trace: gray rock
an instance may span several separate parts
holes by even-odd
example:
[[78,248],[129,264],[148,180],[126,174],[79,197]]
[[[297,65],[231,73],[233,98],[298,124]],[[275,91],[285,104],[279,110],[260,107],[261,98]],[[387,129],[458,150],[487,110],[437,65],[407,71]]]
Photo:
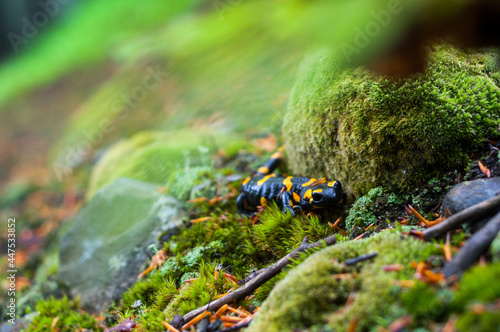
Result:
[[70,288],[72,295],[80,295],[83,308],[99,313],[114,301],[118,299],[123,292],[135,282],[148,257],[148,246],[157,242],[160,235],[167,233],[174,233],[182,224],[181,204],[173,198],[162,194],[157,190],[160,186],[126,178],[120,178],[100,190],[96,194],[80,211],[76,217],[74,223],[62,240],[60,251],[60,264],[58,279]]
[[[444,214],[446,210],[449,210],[453,215],[471,206],[493,197],[500,192],[500,177],[494,177],[489,179],[485,178],[462,182],[451,189],[446,195],[443,201],[441,209],[441,214]],[[486,218],[474,223],[473,228],[474,231],[482,227],[490,218]]]
[[19,332],[28,328],[29,324],[29,322],[23,319],[17,318],[15,320],[15,325],[10,324],[7,320],[2,323],[0,323],[0,332]]

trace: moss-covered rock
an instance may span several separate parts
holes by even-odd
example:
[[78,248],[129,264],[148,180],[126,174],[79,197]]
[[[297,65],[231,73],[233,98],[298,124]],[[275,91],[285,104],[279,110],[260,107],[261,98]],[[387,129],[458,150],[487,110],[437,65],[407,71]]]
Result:
[[332,52],[323,51],[310,54],[303,62],[292,94],[284,124],[284,133],[290,165],[296,175],[323,175],[340,180],[347,191],[357,196],[366,193],[372,188],[379,185],[389,185],[401,189],[408,189],[444,172],[464,165],[468,160],[468,154],[480,145],[484,137],[497,138],[500,115],[500,77],[496,61],[499,51],[463,52],[446,45],[432,47],[427,70],[424,74],[396,81],[374,75],[361,68],[343,70],[341,59]]
[[229,154],[236,152],[247,144],[242,138],[235,134],[231,135],[206,131],[181,130],[169,132],[140,132],[127,140],[123,140],[111,147],[93,169],[87,196],[92,197],[98,189],[110,183],[120,177],[125,177],[160,184],[166,185],[168,192],[178,197],[182,197],[187,191],[191,189],[199,173],[212,170],[212,163],[209,154],[223,148]]
[[182,219],[184,215],[180,202],[173,198],[160,193],[158,185],[125,178],[120,178],[100,190],[96,194],[78,213],[73,224],[62,240],[59,253],[60,263],[57,279],[69,287],[72,295],[81,295],[82,304],[85,308],[94,312],[98,312],[119,298],[122,293],[136,281],[143,264],[147,260],[150,253],[148,246],[152,244],[158,245],[161,236],[176,233],[182,226]]
[[[402,238],[398,232],[385,232],[365,240],[348,242],[326,248],[306,259],[303,263],[293,270],[274,288],[250,327],[249,331],[292,331],[296,328],[328,325],[333,331],[345,331],[354,317],[358,318],[358,329],[366,329],[384,322],[390,323],[394,318],[399,317],[398,306],[393,304],[401,293],[401,288],[393,283],[398,279],[409,279],[415,271],[410,268],[410,262],[424,260],[431,255],[434,249],[432,245],[412,238]],[[378,252],[378,257],[361,263],[356,267],[348,267],[341,263],[349,259],[372,252]],[[384,272],[382,265],[400,263],[405,267],[398,272]],[[355,293],[354,301],[348,307],[344,305],[350,293]]]

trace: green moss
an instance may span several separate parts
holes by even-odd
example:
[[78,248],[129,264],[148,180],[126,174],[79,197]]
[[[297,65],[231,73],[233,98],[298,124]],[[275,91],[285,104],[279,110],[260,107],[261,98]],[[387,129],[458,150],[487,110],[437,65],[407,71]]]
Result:
[[486,266],[477,266],[465,273],[459,285],[459,289],[456,293],[456,296],[452,304],[453,307],[458,310],[464,308],[467,304],[476,302],[492,302],[500,298],[500,285],[497,280],[500,280],[500,263],[494,263]]
[[274,201],[263,213],[260,218],[262,222],[251,229],[252,237],[247,241],[246,250],[249,255],[254,254],[262,248],[261,254],[267,252],[272,253],[272,256],[276,259],[285,255],[298,245],[306,235],[310,241],[314,242],[327,237],[333,234],[333,229],[328,225],[326,221],[320,222],[318,217],[314,216],[310,218],[302,214],[294,217],[289,213],[283,214]]
[[374,213],[376,202],[379,197],[383,194],[383,189],[380,187],[376,187],[378,188],[371,189],[368,194],[362,197],[358,198],[351,208],[348,216],[346,219],[346,226],[347,230],[351,230],[354,227],[365,226],[365,227],[378,221]]
[[318,52],[308,56],[302,65],[291,98],[283,127],[289,163],[295,175],[322,175],[340,180],[347,192],[357,196],[368,192],[371,188],[381,185],[407,190],[466,164],[469,160],[469,153],[482,144],[484,137],[497,138],[500,119],[500,88],[498,81],[499,73],[492,64],[498,58],[498,52],[494,50],[478,52],[462,52],[445,45],[432,47],[427,70],[424,74],[396,81],[374,75],[361,68],[343,70],[339,63],[339,57],[331,52]]
[[440,290],[435,287],[430,286],[422,282],[417,282],[415,286],[410,288],[407,292],[404,292],[401,297],[402,303],[408,314],[412,315],[417,322],[421,322],[423,324],[430,321],[440,321],[445,317],[448,312],[448,308],[451,298],[451,293],[448,289]]
[[[52,297],[46,300],[39,301],[36,306],[37,313],[27,330],[28,332],[35,331],[52,331],[55,329],[59,329],[59,331],[72,331],[83,328],[90,329],[94,331],[101,331],[103,330],[98,324],[95,318],[80,310],[78,300],[70,300],[66,297],[58,300]],[[56,323],[53,327],[52,325],[56,320]]]
[[129,139],[119,142],[110,149],[93,169],[87,196],[91,198],[96,191],[119,177],[127,177],[153,183],[164,184],[168,193],[179,198],[186,198],[186,196],[196,183],[202,179],[204,174],[210,174],[214,172],[209,156],[212,153],[225,146],[226,142],[245,142],[237,135],[226,135],[208,131],[201,131],[195,132],[188,130],[181,130],[172,132],[140,132]]
[[491,245],[489,250],[490,250],[492,256],[493,262],[498,263],[500,263],[500,233],[499,233],[494,240]]
[[500,328],[500,314],[498,310],[487,311],[481,313],[475,312],[467,312],[459,317],[455,327],[457,331],[461,332],[472,331],[485,332],[494,331],[498,331]]
[[[392,322],[400,310],[394,304],[401,294],[401,288],[393,284],[394,280],[410,278],[415,271],[409,267],[410,260],[423,261],[435,251],[432,245],[410,238],[401,238],[397,232],[386,232],[364,240],[348,242],[326,248],[311,256],[298,267],[290,271],[283,281],[278,283],[262,306],[260,313],[250,327],[249,331],[291,331],[296,328],[317,328],[326,324],[331,329],[335,331],[347,330],[349,324],[353,317],[359,318],[358,328],[362,330],[375,326],[381,321]],[[359,264],[357,267],[348,267],[342,264],[345,260],[376,251],[377,257]],[[405,265],[402,271],[387,273],[382,270],[382,265],[398,263]],[[355,293],[355,299],[351,305],[343,307],[351,291]],[[346,273],[352,274],[350,278],[335,278],[335,274]]]

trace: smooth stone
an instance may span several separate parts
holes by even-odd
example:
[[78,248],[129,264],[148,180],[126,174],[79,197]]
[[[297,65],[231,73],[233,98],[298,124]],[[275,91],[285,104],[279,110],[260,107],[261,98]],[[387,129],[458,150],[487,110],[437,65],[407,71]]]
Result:
[[60,266],[57,278],[69,288],[72,296],[80,295],[82,305],[85,309],[95,312],[100,312],[117,299],[134,283],[149,257],[151,244],[158,244],[159,237],[168,233],[173,234],[181,227],[183,214],[180,202],[159,192],[159,185],[126,178],[120,178],[98,191],[95,195],[78,213],[73,224],[62,240],[60,251]]
[[[483,178],[470,181],[466,181],[456,185],[448,192],[443,200],[441,211],[442,216],[448,209],[453,215],[471,206],[491,198],[500,192],[500,177],[494,177],[492,178]],[[475,222],[472,226],[473,231],[480,229],[491,217],[487,217]]]

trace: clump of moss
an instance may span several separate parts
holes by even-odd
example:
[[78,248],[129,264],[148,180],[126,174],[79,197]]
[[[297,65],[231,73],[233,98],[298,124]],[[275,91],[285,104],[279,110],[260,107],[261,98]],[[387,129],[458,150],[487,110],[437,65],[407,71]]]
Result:
[[478,266],[465,273],[459,285],[459,289],[456,293],[456,296],[452,304],[455,309],[459,309],[464,308],[467,304],[475,302],[482,302],[484,303],[496,301],[500,298],[500,285],[497,280],[500,280],[500,263],[495,263],[485,266]]
[[344,69],[339,65],[338,56],[330,52],[322,51],[311,55],[304,60],[293,91],[284,123],[284,136],[290,165],[295,175],[322,175],[340,180],[347,191],[357,196],[367,193],[370,189],[380,185],[406,190],[424,183],[434,177],[439,177],[446,172],[465,166],[469,160],[469,154],[483,144],[483,137],[498,138],[499,134],[497,130],[500,119],[500,96],[499,73],[495,64],[499,55],[495,49],[478,52],[463,52],[446,45],[432,47],[427,70],[424,74],[397,81],[374,75],[361,68]]
[[[352,241],[326,248],[309,257],[301,264],[300,269],[293,269],[282,282],[278,283],[262,306],[261,315],[257,315],[250,327],[249,331],[291,331],[296,328],[318,328],[327,325],[330,329],[339,331],[346,330],[354,317],[359,318],[358,329],[367,329],[376,325],[383,320],[391,322],[393,317],[398,317],[398,309],[392,305],[401,293],[401,288],[393,283],[396,279],[409,279],[414,272],[409,263],[413,260],[417,261],[424,260],[436,251],[431,244],[409,238],[403,238],[396,232],[385,232],[371,238],[358,241]],[[376,251],[379,255],[373,259],[361,263],[356,267],[344,266],[343,262],[348,259]],[[395,272],[384,272],[381,266],[394,263],[402,263],[405,269]],[[351,305],[344,306],[347,298],[352,292],[356,295]],[[342,274],[342,277],[336,278],[335,274]],[[343,277],[348,273],[350,277]]]
[[239,146],[245,146],[244,140],[236,135],[226,135],[210,131],[179,130],[174,132],[140,132],[128,140],[124,140],[111,147],[108,151],[93,169],[87,196],[90,197],[100,188],[120,177],[126,177],[166,185],[168,193],[179,198],[188,198],[187,195],[194,185],[206,175],[213,174],[214,169],[209,156],[220,148],[240,143]]
[[[405,203],[411,205],[421,214],[426,218],[430,220],[436,219],[433,213],[438,205],[449,190],[455,183],[455,173],[449,173],[440,178],[432,178],[424,184],[410,192],[391,192],[380,187],[373,188],[367,194],[356,199],[356,200],[349,210],[349,214],[346,219],[346,230],[351,232],[351,237],[355,236],[367,226],[375,222],[379,227],[386,228],[388,223],[399,219],[400,217],[407,218],[404,207]],[[412,217],[409,222],[417,222],[417,217]]]
[[349,230],[354,227],[367,226],[378,221],[374,213],[378,199],[382,196],[383,192],[383,188],[377,187],[378,188],[371,189],[368,194],[357,199],[351,208],[348,216],[346,219],[346,228]]
[[94,331],[102,331],[103,329],[98,323],[96,319],[83,311],[80,308],[78,299],[70,300],[66,297],[59,299],[51,298],[39,301],[36,306],[37,313],[27,330],[28,332],[35,331],[52,331],[56,329],[63,331],[73,331],[79,329],[90,329]]
[[331,235],[335,232],[325,221],[321,222],[317,216],[308,217],[303,214],[299,214],[295,217],[289,213],[284,214],[273,201],[263,213],[260,218],[262,222],[251,229],[252,237],[246,241],[246,253],[255,257],[266,253],[270,253],[272,258],[276,259],[284,256],[299,244],[306,235],[312,243]]

